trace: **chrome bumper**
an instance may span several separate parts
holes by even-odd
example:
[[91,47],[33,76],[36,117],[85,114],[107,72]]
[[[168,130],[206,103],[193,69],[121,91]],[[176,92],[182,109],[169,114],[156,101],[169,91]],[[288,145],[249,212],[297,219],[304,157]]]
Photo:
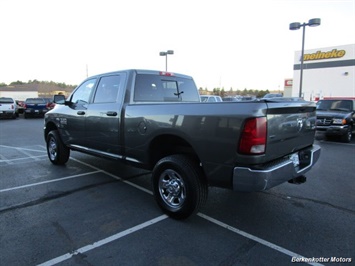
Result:
[[306,159],[304,159],[300,166],[295,166],[291,158],[286,158],[280,162],[275,165],[270,166],[262,169],[252,169],[244,167],[235,167],[233,174],[233,190],[238,191],[261,191],[266,190],[297,177],[303,175],[310,170],[320,157],[320,153],[321,149],[318,145],[313,145],[310,149],[302,150],[303,155],[305,155]]

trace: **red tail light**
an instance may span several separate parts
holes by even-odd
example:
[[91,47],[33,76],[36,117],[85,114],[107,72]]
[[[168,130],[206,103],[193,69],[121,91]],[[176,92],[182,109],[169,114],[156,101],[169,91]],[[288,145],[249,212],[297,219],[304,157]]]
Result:
[[257,117],[259,118],[254,118],[247,120],[244,126],[242,133],[238,151],[243,154],[261,154],[265,153],[266,146],[267,126],[267,122],[266,117]]
[[11,104],[11,109],[15,109],[13,104],[12,106]]
[[163,71],[159,72],[159,75],[164,76],[174,76],[174,74],[170,72],[161,72]]

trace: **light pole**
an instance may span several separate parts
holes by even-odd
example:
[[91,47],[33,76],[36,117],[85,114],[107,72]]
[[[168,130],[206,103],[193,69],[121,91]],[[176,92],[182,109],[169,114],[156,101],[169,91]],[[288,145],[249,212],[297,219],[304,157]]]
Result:
[[167,73],[167,60],[169,53],[170,55],[174,54],[174,51],[173,50],[169,50],[165,52],[160,52],[160,56],[165,56],[166,58],[165,70]]
[[303,27],[302,44],[301,56],[300,75],[299,98],[300,97],[301,99],[302,95],[302,90],[303,72],[304,53],[305,34],[305,27],[308,26],[312,27],[319,26],[321,23],[321,19],[319,18],[309,19],[308,23],[304,23],[302,24],[298,22],[294,22],[289,25],[289,29],[292,30],[297,30]]

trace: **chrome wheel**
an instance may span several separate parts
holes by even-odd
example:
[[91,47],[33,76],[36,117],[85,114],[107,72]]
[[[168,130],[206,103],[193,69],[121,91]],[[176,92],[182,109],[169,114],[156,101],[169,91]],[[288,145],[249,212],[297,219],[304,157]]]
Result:
[[175,171],[170,169],[166,169],[168,170],[163,171],[160,176],[159,179],[159,192],[161,197],[165,204],[172,208],[179,208],[184,204],[186,197],[186,190],[185,186],[184,181],[180,175]]
[[152,174],[152,181],[154,196],[160,208],[171,217],[175,219],[185,219],[197,212],[207,199],[208,189],[207,183],[204,175],[195,158],[184,155],[177,154],[167,156],[159,160],[154,167]]
[[57,165],[61,165],[65,164],[68,160],[70,155],[70,151],[69,148],[64,145],[60,138],[57,130],[53,130],[48,133],[46,140],[47,144],[47,146],[46,144],[48,157],[52,163]]
[[51,161],[52,159],[52,161],[56,160],[57,156],[57,145],[55,139],[51,137],[48,143],[48,153]]

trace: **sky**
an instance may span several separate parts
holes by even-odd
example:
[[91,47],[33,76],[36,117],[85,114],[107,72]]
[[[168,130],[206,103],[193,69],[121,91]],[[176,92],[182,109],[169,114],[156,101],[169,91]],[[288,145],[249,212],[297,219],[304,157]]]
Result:
[[0,83],[9,83],[19,80],[25,82],[30,80],[49,81],[78,85],[88,76],[118,70],[135,68],[142,69],[165,70],[166,57],[158,55],[161,51],[174,50],[174,55],[168,55],[167,62],[168,71],[193,76],[197,86],[211,90],[218,88],[230,89],[277,90],[283,89],[284,79],[293,77],[294,54],[302,48],[302,30],[293,31],[289,30],[289,24],[293,22],[307,23],[310,18],[321,18],[321,25],[317,27],[306,27],[305,40],[305,50],[355,43],[355,0],[207,0],[0,0]]

